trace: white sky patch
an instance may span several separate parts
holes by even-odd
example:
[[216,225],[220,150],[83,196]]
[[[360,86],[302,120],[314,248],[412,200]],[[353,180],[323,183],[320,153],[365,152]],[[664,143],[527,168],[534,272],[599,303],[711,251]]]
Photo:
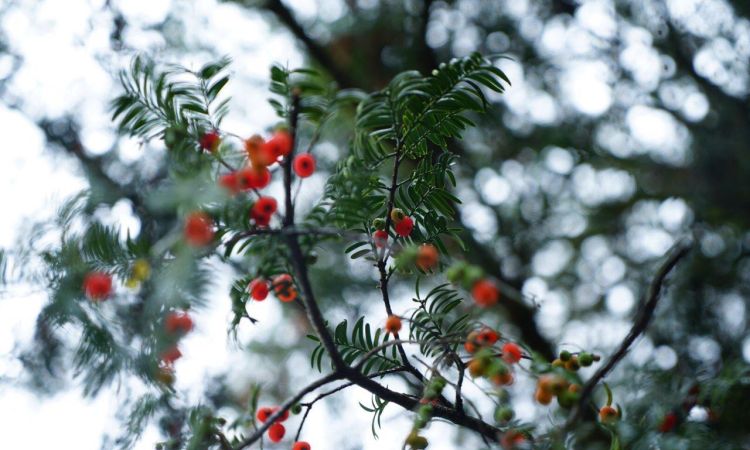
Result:
[[609,82],[612,76],[611,71],[602,62],[594,61],[580,61],[568,65],[562,75],[561,86],[567,101],[576,109],[585,115],[597,116],[602,114],[609,109],[613,101],[613,94]]

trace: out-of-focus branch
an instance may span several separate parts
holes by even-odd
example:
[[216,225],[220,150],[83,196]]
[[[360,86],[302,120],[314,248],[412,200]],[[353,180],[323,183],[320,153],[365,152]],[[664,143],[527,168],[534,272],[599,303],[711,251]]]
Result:
[[649,288],[645,301],[637,313],[632,327],[617,349],[586,383],[582,389],[579,401],[572,411],[565,426],[565,430],[570,430],[575,424],[579,418],[582,410],[586,407],[588,401],[598,383],[605,377],[628,352],[632,344],[647,328],[652,318],[659,300],[664,281],[667,276],[676,265],[692,249],[692,243],[679,243],[672,251],[663,264],[659,267]]

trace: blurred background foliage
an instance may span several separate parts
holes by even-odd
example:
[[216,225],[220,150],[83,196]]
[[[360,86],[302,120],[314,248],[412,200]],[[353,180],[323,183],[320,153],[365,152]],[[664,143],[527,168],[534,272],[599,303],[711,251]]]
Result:
[[[671,280],[649,331],[609,380],[627,418],[622,438],[629,448],[743,448],[748,445],[748,417],[750,340],[747,327],[750,269],[750,4],[743,0],[516,0],[402,1],[388,0],[232,1],[186,13],[183,1],[173,0],[157,23],[147,23],[130,16],[125,2],[107,1],[94,8],[88,24],[89,33],[107,33],[108,48],[97,48],[98,62],[111,74],[141,50],[166,61],[215,60],[227,53],[236,61],[232,69],[241,82],[245,72],[261,74],[248,83],[261,83],[269,66],[260,67],[227,49],[220,37],[206,38],[200,29],[215,8],[223,14],[248,14],[269,26],[226,32],[283,34],[293,37],[304,58],[342,88],[380,89],[398,72],[415,69],[427,74],[443,62],[475,52],[509,57],[495,59],[513,83],[503,96],[488,93],[493,111],[476,119],[480,126],[448,145],[460,158],[456,168],[459,224],[465,228],[466,258],[504,282],[507,299],[499,317],[486,320],[548,358],[561,348],[584,348],[607,354],[624,335],[660,258],[680,238],[694,238],[696,248]],[[77,202],[78,213],[91,219],[126,202],[143,236],[162,236],[177,218],[160,216],[142,195],[141,185],[156,186],[166,176],[165,157],[146,147],[138,158],[122,157],[123,137],[112,143],[110,152],[89,152],[81,137],[85,118],[72,104],[50,115],[40,114],[36,100],[17,95],[12,86],[25,72],[23,46],[14,40],[13,27],[5,23],[0,39],[0,96],[4,104],[32,116],[52,151],[76,160],[92,188],[91,195]],[[325,246],[312,272],[323,308],[352,322],[370,310],[377,297],[374,274],[353,264],[345,255]],[[268,364],[299,364],[289,352],[311,352],[313,343],[269,339],[247,345]],[[322,170],[333,167],[351,138],[343,121],[318,140]],[[204,399],[218,407],[243,404],[248,386],[233,386],[222,378],[210,387]],[[665,413],[674,410],[689,420],[674,433],[661,436],[656,430]],[[57,385],[36,357],[25,362],[38,378],[36,386],[48,389]],[[271,394],[284,399],[296,386],[283,377],[268,387]],[[301,337],[308,332],[304,313],[286,310]],[[38,328],[37,344],[50,353],[59,344]],[[6,21],[27,4],[10,0],[0,10]],[[682,408],[694,385],[701,386],[698,405]],[[253,103],[238,106],[240,116],[254,114]],[[548,421],[544,411],[531,411],[526,416]],[[281,54],[269,57],[285,64],[289,56]],[[340,442],[344,448],[358,448],[358,443]],[[5,276],[7,254],[0,261]]]

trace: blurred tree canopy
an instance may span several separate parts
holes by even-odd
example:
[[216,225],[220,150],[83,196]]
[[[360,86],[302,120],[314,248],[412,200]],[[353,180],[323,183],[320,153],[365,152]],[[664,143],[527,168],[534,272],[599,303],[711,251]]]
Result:
[[[622,339],[663,255],[680,239],[694,239],[695,249],[670,280],[654,320],[632,353],[608,378],[630,420],[623,423],[622,438],[624,448],[743,448],[748,445],[750,388],[747,316],[750,282],[750,4],[746,1],[702,0],[508,0],[413,1],[375,0],[314,1],[296,8],[280,0],[229,0],[239,12],[258,12],[276,31],[291,34],[309,62],[339,87],[371,92],[385,87],[396,74],[412,69],[428,75],[443,62],[477,52],[491,58],[513,83],[502,96],[489,94],[490,108],[462,138],[446,144],[461,160],[456,166],[457,224],[465,229],[466,259],[502,282],[504,301],[498,317],[503,331],[515,336],[549,360],[566,344],[592,348],[606,357]],[[92,217],[97,209],[127,199],[140,224],[140,235],[158,238],[176,225],[178,218],[151,207],[140,186],[156,186],[168,176],[166,160],[147,155],[136,161],[123,161],[116,150],[100,155],[90,154],[81,141],[79,120],[73,112],[60,117],[35,117],[51,148],[78,160],[92,188],[92,194],[76,204],[76,213]],[[327,252],[311,270],[321,304],[355,321],[362,313],[360,299],[373,298],[372,274],[336,268],[349,267],[346,255]],[[163,35],[159,52],[169,56],[194,53],[217,59],[223,50],[190,38],[176,0],[173,12],[148,31]],[[36,348],[22,356],[38,387],[51,388],[58,369],[67,365],[47,324],[39,322]],[[133,26],[115,2],[106,2],[111,51],[128,57],[138,45],[128,40]],[[0,51],[9,68],[0,78],[2,102],[23,111],[26,105],[7,88],[24,63],[10,35],[0,36]],[[350,138],[344,125],[351,115],[318,139],[335,161]],[[293,343],[275,342],[252,347],[272,360],[283,361],[289,351],[309,352]],[[241,404],[221,381],[206,394],[215,407]],[[673,434],[658,433],[659,424],[671,410],[680,413],[680,427]],[[287,312],[302,331],[309,327],[302,310]],[[283,400],[295,389],[282,381],[271,392]],[[186,419],[179,410],[161,424],[165,431]],[[587,448],[606,448],[610,442],[593,437]],[[685,410],[686,397],[698,396]]]

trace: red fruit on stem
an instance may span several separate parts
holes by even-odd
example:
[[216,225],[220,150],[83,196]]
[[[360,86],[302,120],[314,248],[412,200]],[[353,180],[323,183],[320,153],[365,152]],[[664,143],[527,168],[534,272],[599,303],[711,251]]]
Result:
[[311,176],[314,172],[316,167],[316,163],[315,159],[311,154],[307,153],[303,153],[298,155],[294,158],[293,164],[293,168],[297,176],[301,178],[305,178]]
[[491,346],[498,341],[499,337],[499,333],[489,328],[483,328],[478,334],[476,338],[477,343],[482,346]]
[[285,427],[280,423],[276,422],[268,428],[268,436],[271,441],[275,443],[280,442],[283,438],[285,434]]
[[265,300],[269,292],[269,286],[267,281],[261,278],[257,278],[249,283],[248,288],[252,298],[257,301],[261,301]]
[[310,444],[304,441],[298,441],[294,443],[293,448],[292,450],[311,450],[311,448]]
[[202,150],[206,150],[212,153],[216,151],[219,145],[221,139],[219,134],[215,131],[205,132],[199,139],[199,144]]
[[291,135],[285,130],[277,130],[274,134],[266,143],[266,146],[270,148],[276,159],[286,156],[292,151],[292,146],[293,144]]
[[522,352],[520,348],[517,344],[511,342],[505,343],[502,348],[502,359],[511,364],[520,362],[522,356]]
[[103,272],[90,272],[85,276],[83,284],[83,289],[86,296],[93,301],[100,301],[104,300],[111,295],[112,289],[112,276]]
[[161,360],[168,365],[172,365],[175,361],[181,357],[182,355],[181,351],[175,345],[162,352],[161,356]]
[[276,276],[273,280],[273,286],[276,297],[283,302],[289,302],[294,301],[297,297],[297,292],[294,286],[292,278],[289,274],[284,274]]
[[399,236],[406,237],[410,235],[414,227],[414,222],[409,216],[405,216],[405,217],[394,225],[394,229]]
[[190,332],[193,328],[193,322],[189,315],[185,312],[170,312],[167,316],[165,320],[165,328],[167,332],[172,334],[178,332],[182,333],[186,333]]
[[253,206],[253,212],[258,216],[266,216],[270,217],[274,213],[276,212],[278,206],[276,201],[273,197],[269,197],[263,196],[258,199]]
[[239,193],[241,190],[240,178],[237,172],[230,172],[219,177],[218,184],[224,188],[228,191],[233,195]]
[[385,325],[385,329],[387,333],[395,334],[399,332],[402,326],[401,320],[398,316],[390,315],[387,319]]
[[384,248],[387,244],[388,238],[389,236],[387,231],[383,230],[376,230],[373,234],[373,239],[374,243],[377,248]]
[[273,409],[269,407],[262,407],[257,410],[256,417],[260,422],[266,422],[269,417],[273,414]]
[[244,190],[265,188],[270,182],[271,178],[271,173],[266,167],[260,166],[255,167],[247,167],[241,170],[239,175],[240,179],[240,187]]
[[439,261],[439,254],[437,248],[431,244],[427,243],[421,245],[418,250],[416,258],[416,265],[422,270],[426,272],[436,267]]
[[213,221],[208,215],[202,212],[192,212],[186,219],[184,227],[184,236],[188,244],[197,247],[204,246],[210,243],[214,239]]
[[272,165],[276,160],[276,156],[272,147],[259,136],[255,135],[247,139],[244,142],[246,152],[250,161],[254,167],[266,167]]
[[[286,421],[289,417],[289,411],[288,409],[283,411],[280,416],[277,420],[278,422],[282,422]],[[273,410],[274,414],[275,413],[280,410],[280,407],[274,407]]]
[[499,291],[493,282],[489,280],[484,279],[476,282],[472,288],[472,296],[476,304],[482,307],[488,307],[497,303],[499,299]]

